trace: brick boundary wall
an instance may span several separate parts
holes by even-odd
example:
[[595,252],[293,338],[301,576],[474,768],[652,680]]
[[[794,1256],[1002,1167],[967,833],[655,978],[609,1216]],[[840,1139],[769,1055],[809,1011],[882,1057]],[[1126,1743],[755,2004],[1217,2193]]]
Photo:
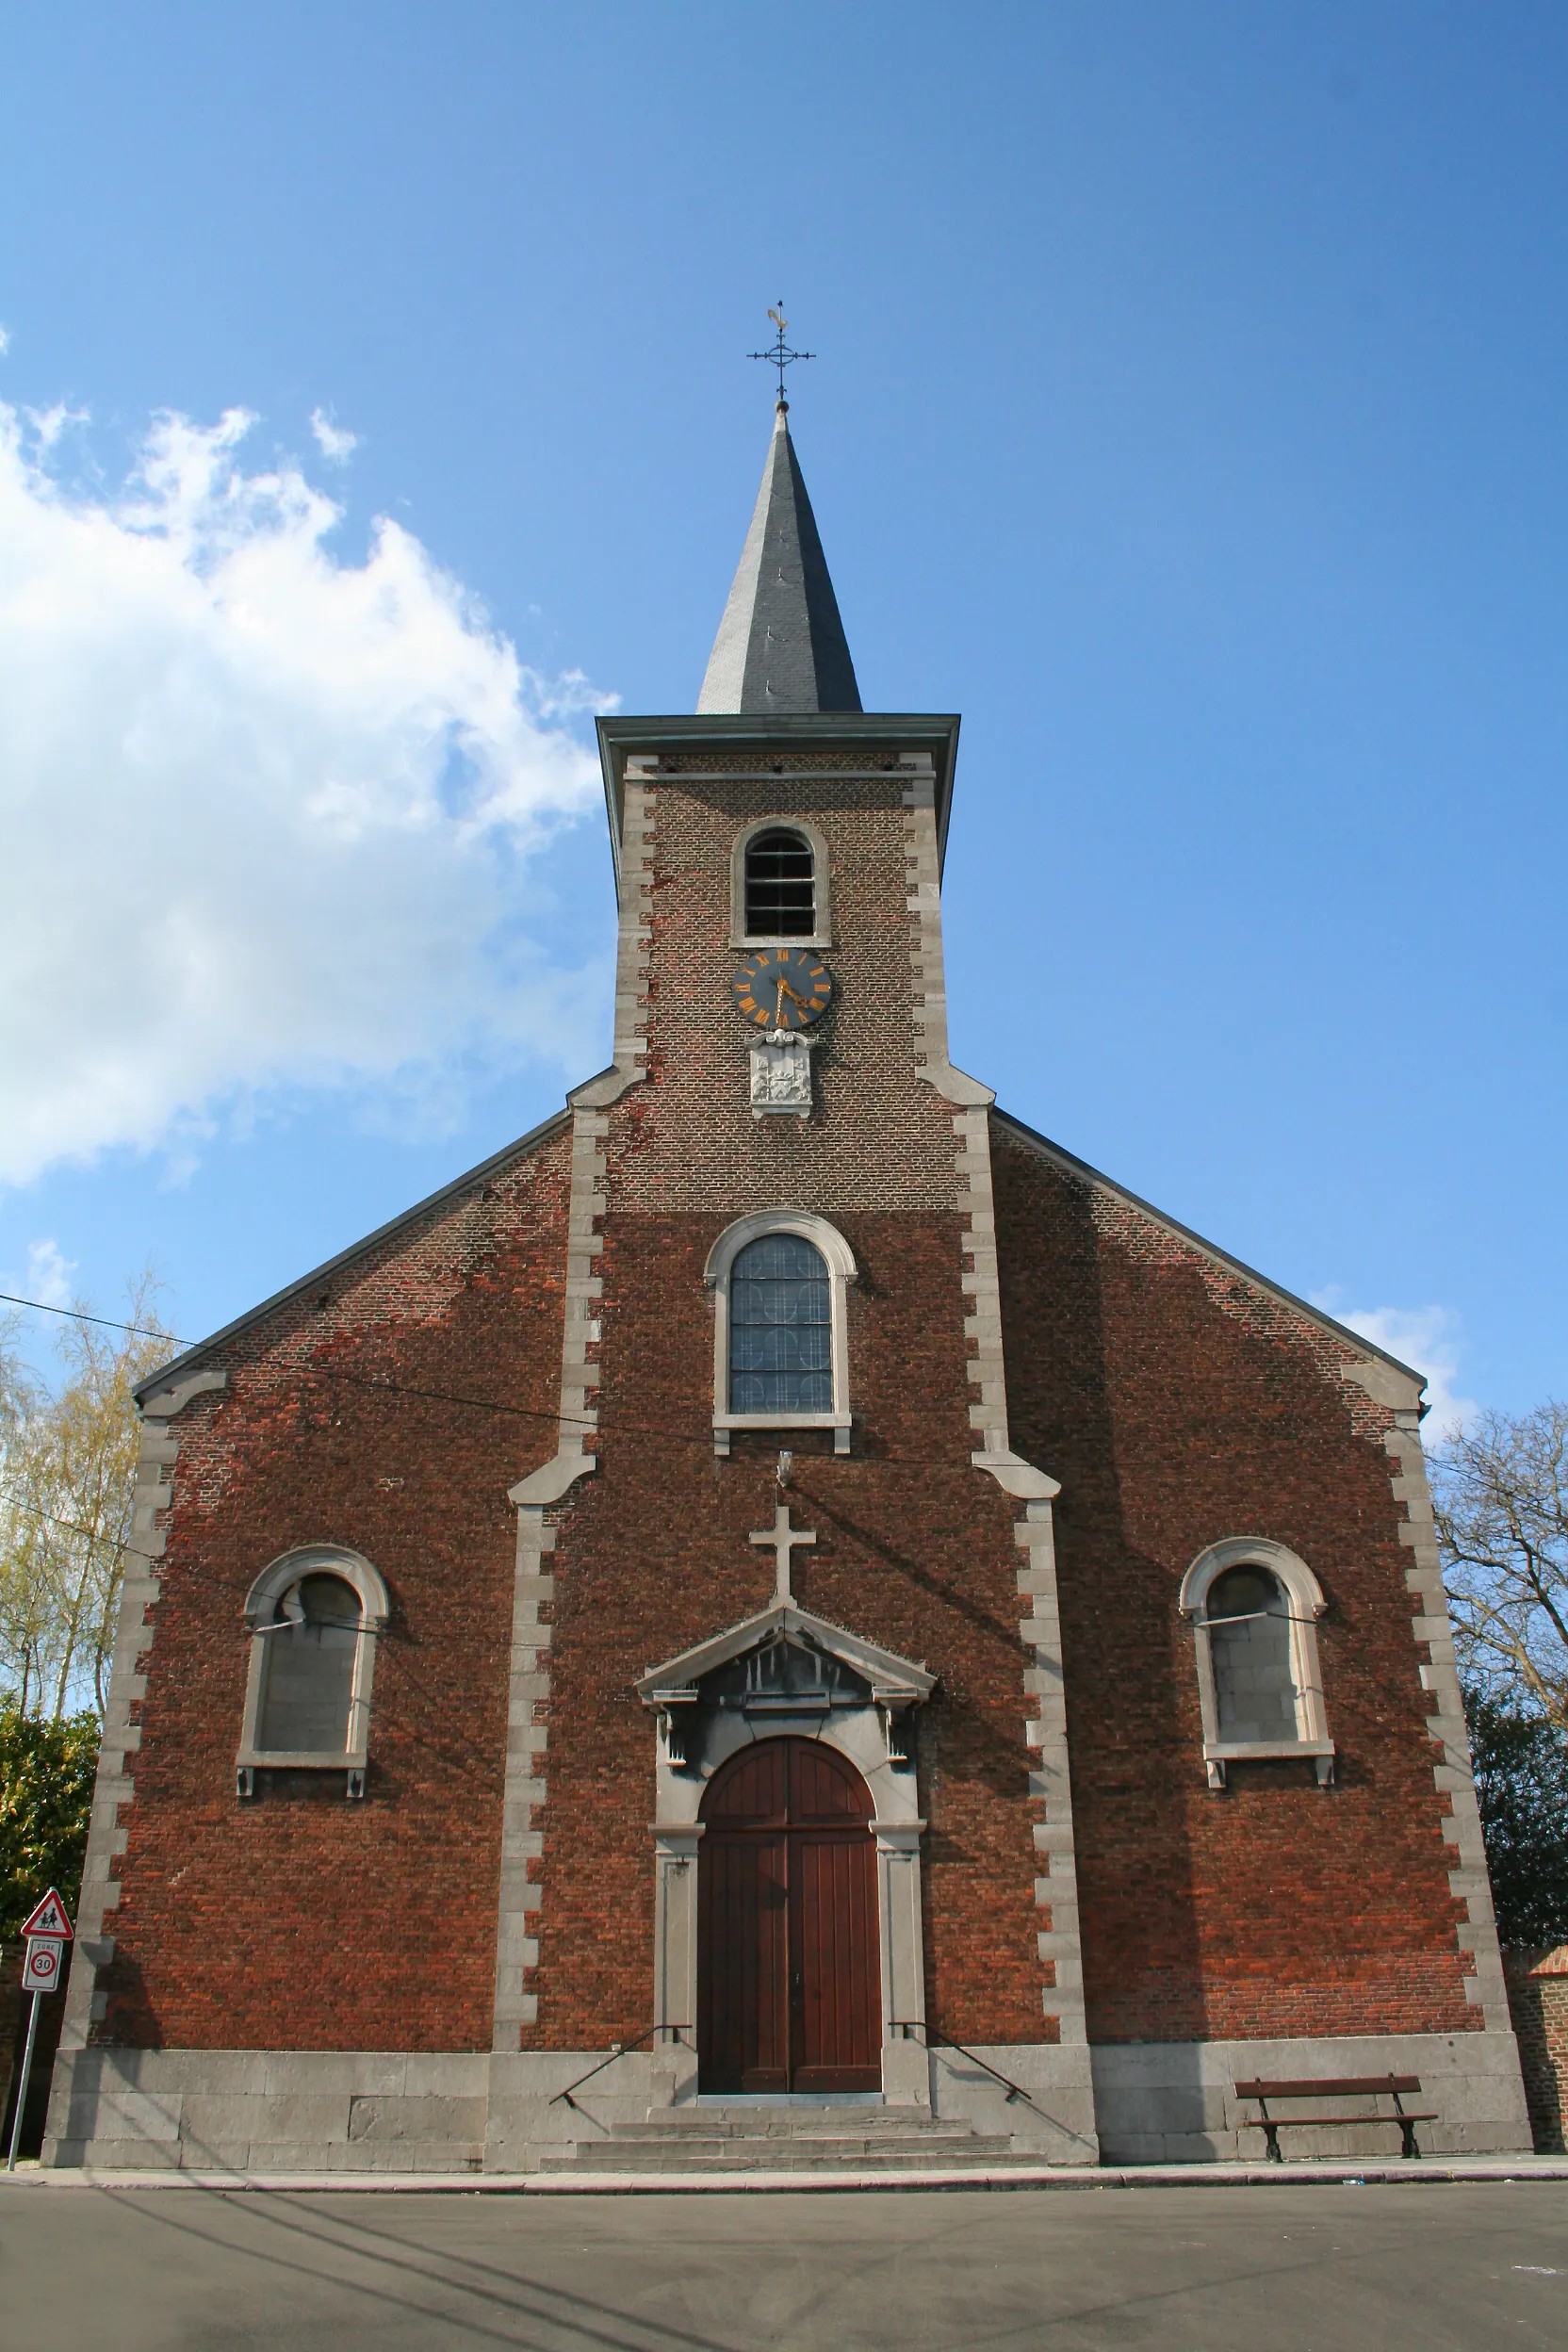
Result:
[[1535,2150],[1545,2155],[1568,2152],[1568,1946],[1552,1949],[1518,1948],[1504,1951],[1503,1958],[1510,2010],[1519,2050]]

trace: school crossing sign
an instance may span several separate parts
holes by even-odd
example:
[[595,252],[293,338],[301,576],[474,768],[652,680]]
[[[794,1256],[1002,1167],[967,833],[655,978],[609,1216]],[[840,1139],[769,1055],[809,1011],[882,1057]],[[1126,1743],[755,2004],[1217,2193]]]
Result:
[[23,1990],[42,1993],[57,1992],[63,1981],[65,1952],[74,1932],[59,1894],[52,1887],[23,1925],[22,1933],[27,1943],[22,1981]]
[[22,1926],[21,1934],[25,1938],[41,1937],[69,1942],[73,1939],[73,1928],[58,1892],[52,1887]]

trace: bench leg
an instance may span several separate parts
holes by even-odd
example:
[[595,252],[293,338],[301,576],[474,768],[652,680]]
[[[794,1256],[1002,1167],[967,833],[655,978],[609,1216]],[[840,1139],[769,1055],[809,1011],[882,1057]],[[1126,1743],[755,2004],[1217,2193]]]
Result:
[[1402,2136],[1401,2156],[1406,2159],[1418,2159],[1419,2151],[1415,2137],[1414,2123],[1401,2116],[1399,2120]]
[[1278,2141],[1278,2122],[1264,2117],[1261,2124],[1266,2135],[1267,2160],[1277,2163],[1282,2162]]

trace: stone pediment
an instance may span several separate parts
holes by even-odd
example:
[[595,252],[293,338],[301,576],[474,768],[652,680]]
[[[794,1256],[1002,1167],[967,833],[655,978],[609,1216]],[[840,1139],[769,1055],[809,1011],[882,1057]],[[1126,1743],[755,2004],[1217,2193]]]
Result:
[[927,1700],[938,1679],[923,1667],[817,1616],[791,1601],[780,1601],[646,1673],[634,1686],[644,1704],[657,1709],[699,1699],[702,1684],[752,1655],[787,1648],[834,1662],[863,1687],[869,1702],[884,1707],[906,1707]]
[[671,1764],[683,1768],[694,1756],[694,1725],[705,1717],[734,1711],[754,1722],[772,1718],[776,1723],[822,1723],[837,1709],[875,1709],[881,1718],[889,1756],[899,1765],[910,1761],[909,1726],[913,1708],[929,1697],[937,1679],[927,1670],[802,1609],[791,1599],[776,1599],[770,1607],[645,1674],[635,1686],[643,1704],[658,1713]]

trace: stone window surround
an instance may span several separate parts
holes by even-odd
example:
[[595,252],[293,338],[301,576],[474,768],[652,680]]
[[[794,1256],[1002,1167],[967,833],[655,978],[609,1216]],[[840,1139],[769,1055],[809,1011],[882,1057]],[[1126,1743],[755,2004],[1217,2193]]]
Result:
[[[715,1455],[728,1455],[732,1430],[831,1429],[836,1454],[849,1453],[851,1434],[847,1324],[847,1287],[858,1279],[858,1268],[851,1248],[833,1225],[808,1212],[783,1208],[753,1214],[730,1223],[713,1244],[704,1268],[704,1280],[714,1298],[714,1349],[713,1439]],[[775,1233],[792,1233],[810,1242],[821,1252],[828,1270],[831,1319],[830,1347],[833,1407],[829,1412],[789,1414],[782,1413],[743,1413],[729,1411],[729,1283],[735,1259],[750,1242]]]
[[[833,945],[828,850],[825,838],[815,825],[795,813],[775,813],[749,822],[735,838],[731,852],[731,906],[730,947],[740,949],[775,945],[787,937],[789,943],[826,950]],[[799,934],[752,934],[745,927],[745,858],[750,844],[761,832],[783,830],[798,834],[808,845],[813,855],[813,930]]]
[[[1335,1746],[1329,1735],[1315,1626],[1329,1606],[1312,1571],[1294,1552],[1273,1539],[1239,1536],[1215,1544],[1199,1555],[1184,1576],[1179,1597],[1180,1613],[1193,1625],[1207,1778],[1210,1788],[1223,1789],[1229,1762],[1262,1758],[1309,1756],[1314,1759],[1320,1788],[1332,1785]],[[1207,1594],[1222,1575],[1240,1566],[1257,1566],[1273,1575],[1283,1588],[1290,1606],[1290,1664],[1297,1695],[1298,1737],[1293,1740],[1226,1741],[1219,1737],[1217,1704],[1206,1612]]]
[[[358,1552],[332,1544],[312,1544],[291,1548],[263,1570],[252,1585],[243,1610],[251,1634],[242,1736],[236,1761],[239,1794],[253,1794],[255,1770],[334,1770],[348,1773],[350,1795],[362,1796],[368,1761],[368,1732],[376,1642],[390,1615],[386,1587],[375,1567]],[[269,1750],[258,1745],[268,1636],[262,1631],[283,1593],[307,1575],[330,1575],[350,1585],[359,1599],[361,1617],[351,1680],[348,1740],[344,1749],[331,1752]]]

